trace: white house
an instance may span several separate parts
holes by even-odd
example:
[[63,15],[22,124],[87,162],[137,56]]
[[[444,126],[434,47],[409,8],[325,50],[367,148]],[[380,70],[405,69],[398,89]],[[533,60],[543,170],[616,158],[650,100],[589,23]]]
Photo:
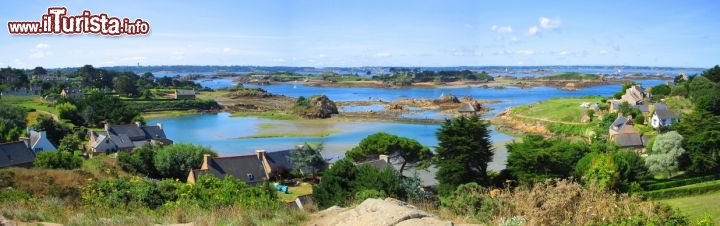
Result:
[[656,109],[652,116],[651,120],[651,124],[653,128],[656,128],[663,127],[671,125],[671,124],[679,121],[679,117],[675,113],[670,110],[663,108],[657,109],[656,107]]
[[47,135],[45,131],[36,131],[32,128],[28,128],[29,139],[26,140],[26,145],[35,153],[43,151],[57,151],[56,147],[48,140]]

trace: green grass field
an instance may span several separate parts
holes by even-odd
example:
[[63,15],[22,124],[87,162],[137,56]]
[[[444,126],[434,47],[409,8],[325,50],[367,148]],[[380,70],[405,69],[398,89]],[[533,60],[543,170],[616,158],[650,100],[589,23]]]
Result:
[[591,97],[565,98],[550,99],[546,101],[520,106],[513,108],[513,113],[518,116],[525,118],[545,120],[553,122],[580,123],[582,115],[588,110],[579,106],[584,102],[592,103],[600,102],[602,98],[595,96]]
[[11,104],[21,106],[32,109],[49,112],[55,115],[55,108],[49,105],[48,103],[44,103],[40,96],[3,96],[0,101]]
[[307,183],[302,183],[301,185],[297,186],[290,186],[289,189],[289,194],[286,194],[282,192],[278,191],[277,192],[278,198],[284,202],[288,202],[293,201],[299,196],[308,195],[308,194],[312,194],[312,185],[311,185]]
[[674,208],[678,208],[684,214],[690,217],[691,221],[697,221],[704,218],[708,216],[713,216],[713,220],[715,225],[720,225],[720,191],[709,193],[700,195],[676,198],[659,200],[660,202],[669,204]]

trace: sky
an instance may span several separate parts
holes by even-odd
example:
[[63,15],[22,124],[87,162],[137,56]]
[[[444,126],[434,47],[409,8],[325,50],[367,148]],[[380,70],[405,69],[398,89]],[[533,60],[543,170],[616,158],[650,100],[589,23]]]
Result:
[[440,0],[397,1],[389,0],[339,1],[335,0],[279,1],[271,0],[239,1],[37,1],[0,2],[0,21],[39,21],[48,7],[61,6],[67,7],[69,15],[76,15],[87,9],[94,14],[104,13],[122,18],[141,18],[151,24],[149,35],[112,37],[91,34],[69,35],[10,35],[6,26],[0,35],[0,65],[23,68],[44,67],[76,67],[88,64],[96,66],[149,65],[235,65],[328,67],[337,66],[523,66],[562,65],[617,65],[691,67],[708,68],[720,63],[720,1],[619,1],[490,1]]

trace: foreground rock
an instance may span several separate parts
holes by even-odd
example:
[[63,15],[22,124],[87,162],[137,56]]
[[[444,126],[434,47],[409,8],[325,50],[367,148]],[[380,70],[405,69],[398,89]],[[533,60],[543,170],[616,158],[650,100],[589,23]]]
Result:
[[367,199],[359,205],[353,208],[348,208],[332,207],[317,213],[313,215],[306,225],[327,226],[333,225],[344,226],[370,226],[413,225],[417,225],[421,226],[426,225],[456,225],[450,221],[442,220],[415,207],[404,202],[389,198],[384,200],[378,199]]

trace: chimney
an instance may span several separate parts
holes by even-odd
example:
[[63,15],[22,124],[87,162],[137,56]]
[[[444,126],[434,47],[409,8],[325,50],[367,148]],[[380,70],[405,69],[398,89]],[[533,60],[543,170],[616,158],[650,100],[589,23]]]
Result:
[[379,155],[378,159],[381,160],[382,160],[389,163],[388,155]]
[[204,154],[203,157],[203,162],[201,168],[201,170],[208,170],[209,158],[212,156],[208,154]]
[[163,128],[161,123],[159,122],[155,124],[162,130]]
[[137,121],[135,123],[137,127],[141,127],[142,126],[141,122]]
[[105,131],[109,133],[110,126],[109,123],[106,122],[104,125],[104,127]]
[[256,154],[259,160],[264,161],[266,153],[265,150],[256,150]]

